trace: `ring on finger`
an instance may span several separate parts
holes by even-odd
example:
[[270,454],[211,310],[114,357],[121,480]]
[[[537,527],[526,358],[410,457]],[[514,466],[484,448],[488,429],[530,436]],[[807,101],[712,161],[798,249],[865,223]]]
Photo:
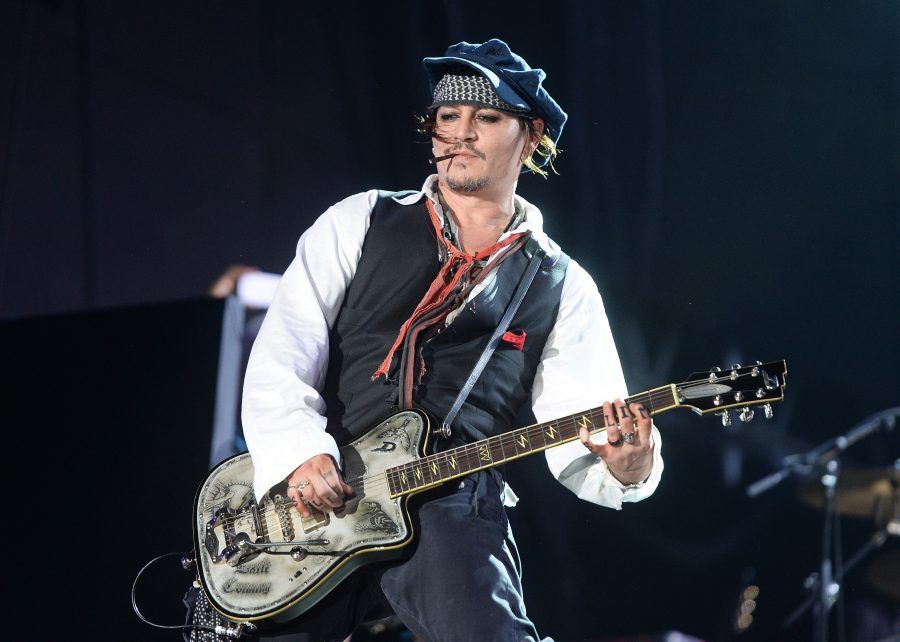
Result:
[[621,433],[621,437],[625,443],[632,444],[636,441],[636,433],[637,432],[633,431],[629,433]]
[[610,446],[615,447],[621,447],[623,443],[624,443],[622,438],[616,439],[618,440],[608,442]]

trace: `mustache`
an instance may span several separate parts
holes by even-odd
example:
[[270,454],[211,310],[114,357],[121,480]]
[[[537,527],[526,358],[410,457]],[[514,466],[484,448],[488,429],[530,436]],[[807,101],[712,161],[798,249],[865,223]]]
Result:
[[486,158],[485,155],[476,149],[470,144],[465,144],[463,145],[458,145],[453,149],[449,149],[442,155],[429,159],[429,164],[435,164],[451,158],[458,154],[463,148],[467,152],[483,160]]
[[469,153],[483,160],[485,159],[485,155],[474,147],[474,146],[468,143],[463,144],[459,144],[450,149],[446,150],[444,154],[454,154],[464,150]]

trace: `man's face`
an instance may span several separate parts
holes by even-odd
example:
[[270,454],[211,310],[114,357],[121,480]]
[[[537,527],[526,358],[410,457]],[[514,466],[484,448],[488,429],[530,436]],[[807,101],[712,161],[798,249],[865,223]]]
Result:
[[439,162],[437,166],[440,181],[452,190],[465,193],[503,191],[513,187],[518,179],[521,159],[526,150],[527,138],[526,130],[518,118],[498,110],[466,104],[439,106],[435,115],[435,130],[434,147],[436,156],[457,153],[451,159]]

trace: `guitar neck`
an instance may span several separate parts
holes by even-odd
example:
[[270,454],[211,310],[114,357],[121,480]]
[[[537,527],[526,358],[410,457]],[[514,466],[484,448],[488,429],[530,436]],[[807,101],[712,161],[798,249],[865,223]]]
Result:
[[[602,406],[546,422],[532,425],[418,459],[385,471],[392,498],[430,488],[476,471],[492,467],[578,439],[580,428],[585,427],[593,434],[606,430]],[[678,406],[675,384],[670,384],[626,398],[627,403],[640,403],[653,415]]]

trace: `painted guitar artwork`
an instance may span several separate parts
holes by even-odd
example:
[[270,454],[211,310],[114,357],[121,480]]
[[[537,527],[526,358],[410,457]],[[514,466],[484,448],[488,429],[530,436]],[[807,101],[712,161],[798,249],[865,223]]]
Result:
[[[433,455],[426,455],[432,434],[429,416],[418,410],[399,411],[342,449],[344,479],[354,488],[355,494],[338,512],[325,514],[309,507],[313,516],[303,519],[287,495],[285,482],[272,488],[260,503],[255,502],[252,484],[254,469],[249,453],[240,454],[219,464],[198,488],[194,506],[194,543],[199,579],[206,596],[216,610],[231,621],[259,625],[284,623],[302,616],[357,568],[370,563],[398,557],[415,536],[408,501],[411,496],[448,481],[577,439],[580,426],[587,426],[593,434],[605,430],[601,407],[522,428]],[[730,409],[737,409],[745,422],[753,417],[753,405],[762,405],[767,417],[772,415],[771,403],[783,399],[787,363],[782,360],[756,365],[695,373],[682,382],[664,386],[628,397],[627,402],[641,402],[653,415],[675,408],[688,408],[700,414],[719,413],[728,426]]]

